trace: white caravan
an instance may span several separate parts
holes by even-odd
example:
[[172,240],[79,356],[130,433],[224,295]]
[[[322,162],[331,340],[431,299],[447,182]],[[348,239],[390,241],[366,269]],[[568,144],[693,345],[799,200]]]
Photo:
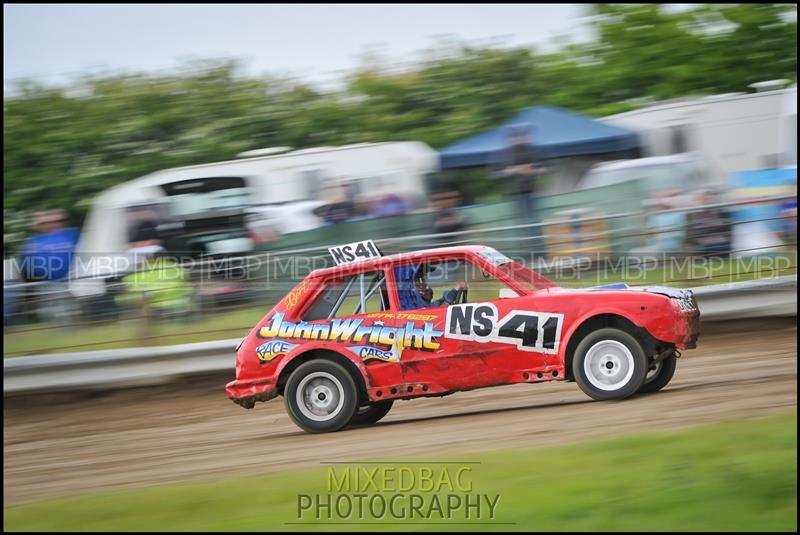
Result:
[[[73,278],[102,277],[119,273],[121,260],[134,242],[141,243],[142,237],[135,234],[143,221],[158,222],[159,235],[181,235],[180,250],[214,254],[246,254],[255,247],[245,228],[245,220],[259,214],[282,220],[281,233],[296,232],[322,225],[324,221],[313,216],[314,207],[346,200],[364,202],[377,201],[390,195],[402,198],[409,210],[427,208],[427,176],[439,169],[439,154],[422,142],[385,142],[305,149],[274,154],[274,149],[250,151],[234,160],[162,170],[108,189],[97,197],[86,219],[78,246]],[[103,282],[84,281],[72,285],[75,296],[103,294]]]

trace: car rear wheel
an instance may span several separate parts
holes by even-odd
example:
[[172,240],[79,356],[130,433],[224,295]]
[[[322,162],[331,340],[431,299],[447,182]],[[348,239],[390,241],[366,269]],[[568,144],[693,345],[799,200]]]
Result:
[[614,328],[604,328],[591,333],[580,342],[573,358],[572,368],[576,381],[584,392],[595,400],[614,400],[623,399],[639,391],[645,381],[648,365],[647,357],[640,343],[630,333]]
[[301,365],[292,373],[287,382],[284,394],[287,411],[292,420],[301,428],[310,433],[332,432],[341,429],[349,423],[358,408],[358,392],[355,382],[349,372],[339,364],[326,360],[312,360]]
[[647,393],[656,392],[662,389],[671,381],[676,369],[677,358],[674,354],[669,357],[664,359],[655,365],[648,372],[646,376],[645,381],[639,391],[639,393]]
[[393,400],[389,400],[380,402],[370,403],[359,407],[349,424],[353,426],[373,424],[379,421],[389,412],[393,404]]

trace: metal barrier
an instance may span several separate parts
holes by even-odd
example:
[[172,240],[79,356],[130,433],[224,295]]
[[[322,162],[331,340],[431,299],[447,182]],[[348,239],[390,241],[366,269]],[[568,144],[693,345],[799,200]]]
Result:
[[63,390],[98,389],[151,385],[170,381],[178,377],[233,370],[234,364],[233,352],[240,339],[219,340],[219,341],[155,347],[121,349],[80,353],[68,353],[10,358],[4,360],[4,394],[23,392],[47,392]]
[[701,311],[701,319],[717,321],[738,318],[753,318],[764,317],[797,316],[797,275],[770,279],[761,279],[736,283],[700,287],[693,289]]
[[[119,388],[168,382],[182,377],[228,371],[233,378],[234,364],[234,350],[240,338],[209,342],[167,346],[19,357],[4,360],[4,395],[71,390]],[[703,287],[694,289],[703,321],[772,316],[797,316],[797,275]]]

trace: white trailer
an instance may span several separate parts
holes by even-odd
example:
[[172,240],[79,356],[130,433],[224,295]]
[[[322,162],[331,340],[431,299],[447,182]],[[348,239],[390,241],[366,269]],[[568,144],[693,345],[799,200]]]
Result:
[[796,164],[796,86],[795,88],[760,92],[749,94],[739,93],[659,103],[640,109],[603,118],[602,122],[635,130],[641,133],[646,156],[660,156],[689,152],[696,153],[706,164],[710,173],[710,181],[719,185],[728,184],[732,173],[745,170]]

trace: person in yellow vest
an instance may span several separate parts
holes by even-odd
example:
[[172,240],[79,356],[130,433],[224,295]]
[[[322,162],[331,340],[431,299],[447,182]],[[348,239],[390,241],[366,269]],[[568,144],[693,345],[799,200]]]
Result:
[[118,305],[138,309],[149,315],[152,311],[162,315],[170,313],[185,313],[190,311],[193,291],[190,282],[188,270],[180,265],[175,259],[163,254],[164,250],[153,232],[153,236],[141,234],[131,243],[128,251],[136,269],[120,279],[125,290],[114,298]]

